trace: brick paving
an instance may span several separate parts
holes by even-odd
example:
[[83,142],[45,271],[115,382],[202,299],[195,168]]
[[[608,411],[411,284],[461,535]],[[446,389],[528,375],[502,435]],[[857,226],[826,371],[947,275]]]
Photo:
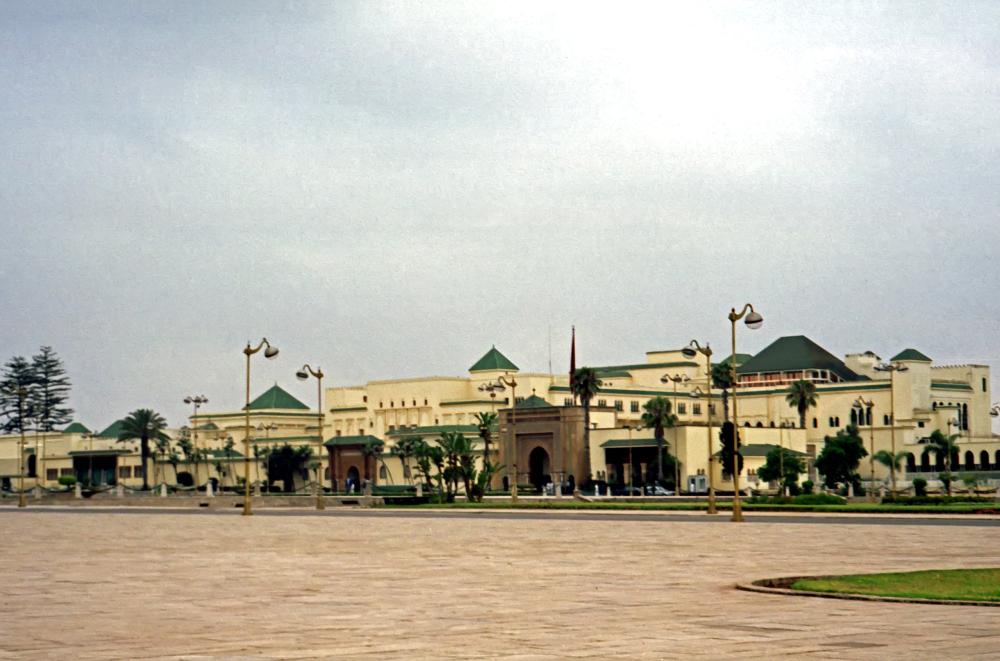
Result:
[[157,659],[166,658],[493,658],[497,659],[608,658],[901,658],[997,658],[1000,654],[1000,622],[996,608],[873,603],[773,596],[736,591],[732,584],[772,576],[946,567],[1000,566],[1000,531],[994,528],[777,523],[739,526],[694,521],[540,520],[387,517],[374,511],[370,516],[259,516],[247,519],[227,513],[201,515],[91,512],[14,512],[0,511],[3,539],[1,658]]

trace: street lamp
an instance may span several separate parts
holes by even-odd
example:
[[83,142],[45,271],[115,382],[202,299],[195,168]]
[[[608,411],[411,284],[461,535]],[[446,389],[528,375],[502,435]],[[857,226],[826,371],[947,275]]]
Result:
[[302,381],[306,380],[311,376],[317,378],[318,410],[318,448],[317,459],[319,463],[317,470],[317,477],[318,487],[316,491],[316,510],[325,510],[325,504],[322,491],[323,487],[322,475],[323,429],[324,416],[322,406],[322,380],[324,376],[322,371],[318,366],[315,371],[306,363],[296,374],[297,378]]
[[504,392],[507,386],[512,389],[511,402],[510,431],[511,438],[510,445],[510,457],[513,476],[511,483],[511,495],[512,503],[518,503],[517,482],[517,445],[515,432],[516,418],[516,388],[518,384],[512,375],[509,379],[506,374],[497,377],[496,381],[481,384],[478,389],[484,392],[489,392],[493,398],[496,392]]
[[[191,431],[191,439],[193,451],[197,452],[198,448],[197,443],[197,430],[198,422],[196,419],[200,406],[209,402],[207,397],[203,395],[197,395],[195,396],[187,396],[182,400],[186,404],[193,405],[193,411]],[[194,486],[197,491],[198,474],[194,475]]]
[[[677,387],[678,383],[690,381],[690,377],[685,374],[675,374],[672,375],[668,374],[664,375],[660,378],[661,383],[673,382],[673,397],[672,406],[674,418],[678,421],[676,397],[677,397]],[[675,469],[675,491],[678,496],[681,492],[679,464],[678,432],[675,424],[674,431]],[[658,461],[662,463],[663,457],[659,456]]]
[[[867,501],[874,502],[874,417],[872,417],[869,425],[870,429],[870,483]],[[853,407],[859,409],[859,421],[863,423],[866,416],[866,410],[873,410],[874,406],[873,399],[865,400],[860,394],[853,403]],[[891,472],[894,479],[894,471]],[[892,460],[895,461],[895,456]]]
[[733,442],[733,469],[734,491],[732,513],[732,522],[743,522],[743,518],[740,501],[739,484],[738,438],[739,434],[737,396],[736,333],[736,322],[743,319],[746,326],[751,329],[758,329],[763,323],[763,317],[753,308],[752,304],[747,303],[738,314],[733,307],[727,318],[731,321],[732,354],[730,360],[732,401],[733,407],[733,425],[734,429]]
[[265,337],[255,348],[248,342],[243,351],[246,357],[246,385],[244,456],[244,500],[242,516],[253,515],[250,495],[250,357],[264,348],[264,356],[268,359],[273,359],[278,355],[279,351],[276,347],[272,346]]
[[706,357],[706,375],[707,391],[703,392],[698,386],[691,393],[695,397],[707,396],[708,434],[707,438],[709,491],[708,514],[717,514],[714,484],[712,441],[712,366],[711,357],[713,353],[708,343],[703,347],[693,338],[687,347],[682,348],[682,355],[688,358],[694,358],[699,352]]
[[[894,459],[896,452],[895,437],[895,431],[896,423],[895,418],[894,395],[894,376],[896,372],[906,372],[909,368],[905,365],[896,363],[886,362],[875,366],[874,369],[881,372],[889,372],[890,376],[890,411],[889,418],[890,424],[891,452]],[[893,497],[896,497],[896,484],[893,474],[892,485]]]

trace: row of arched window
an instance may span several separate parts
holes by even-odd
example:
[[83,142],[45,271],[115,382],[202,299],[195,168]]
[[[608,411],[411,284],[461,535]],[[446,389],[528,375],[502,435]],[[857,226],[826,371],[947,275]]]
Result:
[[[960,460],[960,452],[956,450],[951,457],[951,470],[1000,470],[1000,450],[995,451],[992,464],[989,451],[983,449],[979,454],[978,459],[972,450],[965,451]],[[945,469],[944,456],[932,451],[921,454],[919,471],[929,471],[933,470],[940,471]],[[908,471],[918,471],[916,456],[910,452],[906,454],[906,466]]]

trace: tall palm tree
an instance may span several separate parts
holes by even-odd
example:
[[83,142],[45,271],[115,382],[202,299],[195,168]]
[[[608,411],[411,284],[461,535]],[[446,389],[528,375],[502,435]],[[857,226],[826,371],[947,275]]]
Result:
[[138,439],[140,441],[143,485],[143,490],[149,490],[147,464],[150,453],[149,443],[151,439],[169,441],[169,437],[165,434],[166,422],[161,415],[150,409],[137,409],[123,419],[117,442],[125,442]]
[[412,472],[409,463],[409,458],[414,456],[416,449],[416,441],[420,440],[419,437],[406,437],[397,441],[391,449],[390,454],[399,458],[403,468],[403,474],[404,480],[412,481]]
[[723,422],[729,422],[729,413],[728,406],[729,392],[732,382],[732,375],[728,362],[723,362],[712,365],[711,377],[714,387],[721,390],[721,397],[723,412]]
[[892,491],[895,497],[896,485],[896,473],[901,470],[902,464],[907,455],[907,451],[900,451],[893,455],[892,452],[883,449],[876,452],[873,456],[874,460],[887,467],[890,471]]
[[590,438],[590,402],[600,390],[603,383],[593,368],[587,367],[582,367],[573,372],[570,383],[571,393],[580,400],[584,414],[584,431],[583,436],[585,469],[589,475],[583,476],[578,476],[577,484],[583,483],[589,476],[591,465]]
[[480,412],[475,415],[475,419],[478,426],[478,433],[484,444],[483,463],[484,470],[488,470],[492,465],[490,458],[490,447],[492,440],[492,432],[497,422],[498,417],[496,413],[488,412]]
[[806,428],[806,415],[809,408],[817,406],[817,398],[816,387],[814,383],[803,380],[799,380],[791,383],[786,392],[786,401],[790,407],[796,408],[799,414],[801,428]]
[[951,456],[959,450],[956,441],[960,436],[957,434],[947,435],[938,430],[934,430],[926,441],[926,446],[923,451],[923,454],[928,454],[932,449],[938,457],[944,456],[945,473],[947,474],[949,479],[943,480],[946,484],[947,496],[951,496]]
[[671,412],[672,406],[670,400],[660,395],[647,401],[644,405],[644,411],[641,418],[644,426],[653,428],[657,444],[657,480],[662,483],[664,479],[664,473],[663,469],[664,457],[663,451],[666,444],[664,433],[664,428],[673,428],[678,418]]

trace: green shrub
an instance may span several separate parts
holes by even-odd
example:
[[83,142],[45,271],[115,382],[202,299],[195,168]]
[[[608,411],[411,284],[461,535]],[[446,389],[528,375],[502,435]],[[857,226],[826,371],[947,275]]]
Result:
[[971,496],[955,496],[951,497],[941,496],[928,496],[923,496],[887,498],[882,502],[904,505],[946,505],[960,503],[992,503],[993,499]]
[[799,495],[792,499],[792,503],[800,505],[834,505],[847,503],[844,498],[830,494],[811,494]]
[[63,486],[70,487],[74,486],[77,482],[76,477],[68,475],[58,477],[58,483]]
[[913,483],[914,491],[916,496],[921,497],[926,496],[927,481],[922,478],[914,478]]
[[813,494],[814,488],[814,483],[810,480],[806,480],[802,482],[801,487],[802,494],[807,495]]

